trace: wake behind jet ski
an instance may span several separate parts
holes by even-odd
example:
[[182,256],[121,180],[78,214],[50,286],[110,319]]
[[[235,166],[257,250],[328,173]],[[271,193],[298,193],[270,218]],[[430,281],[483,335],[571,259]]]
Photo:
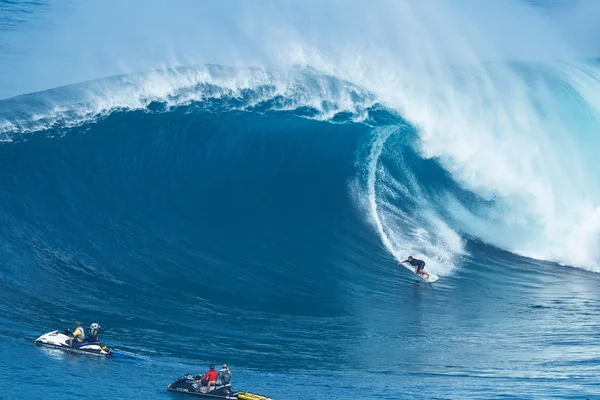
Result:
[[[225,364],[220,372],[214,384],[207,384],[206,379],[206,375],[199,375],[187,374],[179,378],[167,387],[168,391],[191,395],[202,398],[228,400],[272,400],[271,398],[247,392],[233,392],[230,380],[231,375]],[[211,364],[211,371],[214,369]]]
[[78,323],[74,336],[70,336],[73,334],[68,328],[62,333],[57,330],[45,334],[39,337],[35,340],[35,344],[59,349],[70,352],[87,354],[104,357],[109,356],[119,356],[137,359],[146,360],[149,358],[144,356],[116,349],[109,348],[99,340],[98,335],[104,332],[98,323],[93,323],[86,331],[88,337],[84,337],[79,331],[83,332]]

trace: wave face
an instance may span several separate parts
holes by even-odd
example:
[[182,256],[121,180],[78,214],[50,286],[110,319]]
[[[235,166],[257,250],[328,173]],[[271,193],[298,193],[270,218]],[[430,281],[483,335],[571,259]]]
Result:
[[[355,398],[358,389],[367,397],[419,395],[456,398],[513,395],[521,398],[578,396],[598,392],[595,375],[599,277],[581,269],[598,272],[599,208],[597,149],[599,68],[596,64],[519,65],[455,72],[432,92],[403,99],[382,96],[367,82],[363,85],[309,68],[278,70],[228,68],[214,65],[121,76],[0,101],[2,191],[0,195],[1,246],[0,297],[3,307],[1,335],[11,343],[6,353],[39,366],[51,392],[64,394],[63,374],[85,385],[79,373],[57,370],[60,356],[31,349],[30,340],[39,333],[69,325],[75,318],[99,320],[110,329],[105,340],[151,355],[155,362],[138,366],[144,384],[126,397],[156,396],[156,382],[164,384],[204,363],[223,360],[237,367],[236,381],[278,398],[330,398],[333,390],[342,398]],[[429,269],[443,278],[431,289],[394,263],[410,254],[425,260]],[[102,386],[97,395],[111,398],[113,385],[127,385],[126,379],[113,379],[130,365],[91,364]],[[0,382],[16,397],[14,365],[2,361]],[[370,384],[356,381],[359,367]],[[581,268],[565,268],[549,260]]]
[[[25,139],[28,133],[42,131],[51,136],[66,134],[69,129],[80,130],[110,115],[131,112],[153,113],[165,117],[180,111],[186,115],[198,110],[216,115],[223,113],[271,113],[321,121],[369,126],[372,137],[357,148],[355,179],[354,190],[357,203],[369,217],[389,251],[400,259],[400,252],[418,252],[429,255],[428,261],[439,264],[440,272],[449,272],[456,256],[464,254],[461,238],[468,236],[521,255],[599,271],[600,259],[600,192],[594,183],[600,174],[595,162],[600,114],[600,102],[595,94],[600,85],[600,70],[596,62],[585,64],[552,64],[543,66],[507,65],[447,74],[434,93],[415,94],[407,100],[384,98],[360,86],[310,69],[298,68],[286,71],[244,70],[214,66],[160,71],[108,79],[5,100],[0,115],[0,134],[6,142]],[[421,168],[435,168],[427,175],[420,175]],[[406,224],[412,227],[401,231],[398,227]]]

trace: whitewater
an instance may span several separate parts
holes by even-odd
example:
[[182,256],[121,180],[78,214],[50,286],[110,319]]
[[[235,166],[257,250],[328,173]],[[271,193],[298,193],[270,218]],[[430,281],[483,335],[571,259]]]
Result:
[[[95,2],[74,6],[67,1],[0,4],[4,22],[0,24],[0,150],[0,238],[0,337],[6,344],[0,356],[0,398],[73,398],[94,386],[96,398],[174,398],[164,387],[184,373],[204,373],[209,363],[228,362],[234,373],[234,387],[263,393],[275,398],[592,398],[600,394],[596,376],[600,343],[596,334],[600,312],[600,169],[596,161],[600,144],[600,60],[593,40],[596,3],[509,1],[496,5],[465,1],[437,1],[436,8],[413,2],[381,2],[375,6],[362,2],[266,2],[259,10],[250,3],[182,2],[175,7],[156,0],[143,9],[138,3]],[[150,362],[99,360],[46,351],[31,344],[38,335],[71,326],[76,319],[108,327],[103,339],[120,348],[150,355]],[[431,287],[396,263],[412,254],[441,278]]]

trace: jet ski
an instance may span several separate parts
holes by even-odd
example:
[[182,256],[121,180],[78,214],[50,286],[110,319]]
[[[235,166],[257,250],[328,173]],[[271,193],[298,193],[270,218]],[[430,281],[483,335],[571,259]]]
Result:
[[55,331],[49,332],[41,336],[35,340],[36,344],[60,349],[77,353],[84,353],[99,356],[109,356],[111,352],[104,344],[99,341],[91,341],[87,338],[82,342],[78,342],[74,341],[72,346],[69,345],[69,339],[72,338],[68,335],[68,331],[61,333],[56,330]]
[[247,392],[233,392],[231,383],[223,384],[218,380],[215,385],[211,387],[208,393],[204,393],[205,387],[203,386],[198,390],[198,382],[204,377],[201,375],[186,374],[167,386],[168,391],[191,395],[192,395],[202,398],[210,399],[233,400],[272,400],[271,398]]
[[89,334],[91,329],[98,324],[92,324],[92,327],[88,328],[88,336],[81,342],[74,341],[71,347],[69,343],[71,331],[68,329],[61,333],[57,330],[45,334],[39,337],[35,340],[35,344],[63,350],[69,352],[80,353],[103,357],[113,356],[117,356],[145,360],[149,359],[149,357],[117,349],[113,349],[109,348],[104,344],[98,340],[97,334],[92,330],[92,335]]

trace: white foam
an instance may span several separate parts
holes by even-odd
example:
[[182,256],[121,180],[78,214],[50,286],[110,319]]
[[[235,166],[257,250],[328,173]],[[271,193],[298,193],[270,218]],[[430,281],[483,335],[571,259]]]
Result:
[[[419,190],[419,185],[407,168],[403,168],[403,179],[407,177],[411,187],[407,187],[397,180],[386,170],[386,166],[381,160],[385,145],[390,136],[402,132],[396,127],[375,129],[366,163],[359,160],[358,168],[362,171],[363,181],[358,186],[359,203],[367,213],[369,222],[373,225],[387,250],[399,261],[406,259],[409,254],[425,261],[430,271],[442,275],[450,274],[456,266],[457,257],[465,254],[463,242],[460,236],[445,223],[435,212],[435,204],[423,193]],[[406,269],[412,269],[405,264]],[[408,203],[413,203],[409,208]]]
[[[339,113],[349,112],[355,122],[368,117],[366,110],[375,104],[374,98],[363,89],[348,83],[302,68],[294,68],[284,71],[277,70],[224,68],[212,66],[201,66],[193,68],[160,70],[94,81],[29,96],[35,104],[0,121],[0,133],[22,134],[57,127],[72,127],[107,115],[116,110],[144,110],[153,102],[162,102],[169,108],[212,99],[243,99],[237,107],[249,109],[265,102],[280,99],[269,107],[273,110],[294,110],[305,106],[316,111],[315,119],[329,120]],[[45,105],[39,107],[39,98]],[[9,99],[5,104],[11,104]]]
[[[516,253],[541,259],[556,261],[600,272],[600,226],[597,222],[600,199],[598,152],[600,148],[600,69],[597,65],[575,60],[581,49],[573,46],[565,26],[552,20],[552,14],[543,14],[521,2],[505,1],[485,5],[494,7],[493,12],[470,19],[484,7],[469,1],[469,7],[450,8],[443,1],[431,8],[416,2],[399,2],[391,16],[397,17],[397,28],[386,25],[386,17],[382,15],[381,28],[362,29],[365,40],[355,40],[355,51],[344,46],[343,51],[323,51],[318,44],[306,40],[296,42],[290,52],[295,61],[310,65],[367,88],[384,104],[395,109],[417,127],[420,140],[415,147],[423,157],[436,159],[463,188],[494,203],[487,211],[479,207],[477,215],[454,212],[454,223],[464,232]],[[386,247],[393,253],[397,251],[390,232],[385,229],[380,204],[371,207],[371,215]],[[373,48],[363,44],[377,34],[398,39]],[[456,211],[455,203],[447,203],[448,212]],[[511,29],[502,33],[498,21]],[[519,65],[514,60],[527,60]]]
[[[423,102],[416,110],[410,103],[405,106],[406,114],[421,128],[421,151],[424,157],[437,158],[462,186],[484,198],[494,200],[497,214],[488,216],[489,231],[485,236],[487,241],[524,255],[548,260],[561,261],[599,271],[600,224],[595,223],[600,205],[600,194],[595,183],[599,177],[593,149],[600,148],[600,138],[591,134],[600,128],[598,114],[593,115],[591,110],[598,106],[585,107],[577,102],[583,100],[584,104],[592,101],[585,92],[577,91],[578,99],[569,93],[574,87],[560,88],[559,85],[568,85],[568,79],[554,69],[552,82],[529,83],[521,76],[507,71],[499,77],[488,74],[490,87],[482,91],[467,87],[454,87],[447,83],[441,95],[427,101],[435,106],[424,106]],[[517,243],[513,243],[515,230],[528,233]],[[463,220],[463,228],[470,233],[479,228]],[[588,78],[586,85],[600,90],[599,82]]]

